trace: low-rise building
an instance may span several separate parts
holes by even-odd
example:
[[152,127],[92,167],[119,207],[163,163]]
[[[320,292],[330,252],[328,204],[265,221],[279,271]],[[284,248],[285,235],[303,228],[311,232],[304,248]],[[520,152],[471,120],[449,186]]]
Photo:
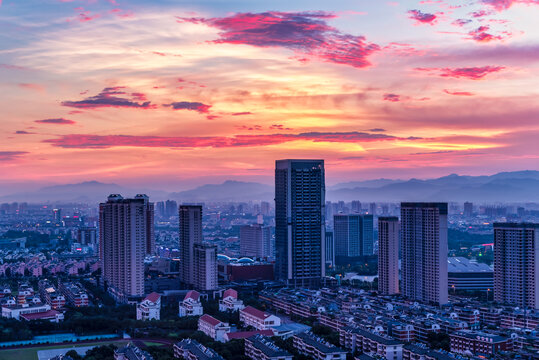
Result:
[[240,310],[240,321],[244,323],[245,326],[251,326],[258,330],[267,330],[277,326],[281,326],[281,319],[274,315],[266,313],[251,306],[248,306]]
[[239,340],[246,339],[255,335],[260,335],[266,337],[271,337],[275,335],[273,331],[271,330],[256,330],[254,331],[243,331],[229,332],[224,335],[224,339],[226,343],[227,342],[233,340]]
[[230,332],[230,328],[229,324],[221,321],[207,314],[204,314],[199,318],[198,323],[198,330],[202,332],[216,341],[225,342],[225,337],[224,337],[226,333]]
[[309,332],[303,332],[305,333],[296,334],[293,338],[293,346],[298,352],[317,360],[346,360],[346,351],[329,343]]
[[200,293],[194,290],[190,290],[186,295],[183,301],[179,305],[179,317],[192,316],[199,316],[203,314],[203,309],[200,298]]
[[161,300],[161,295],[154,292],[145,297],[141,302],[137,304],[137,320],[142,320],[144,321],[149,320],[160,320]]
[[261,335],[255,335],[245,339],[245,355],[253,360],[292,360],[292,355],[286,351],[279,348],[272,342],[267,338]]
[[177,358],[187,360],[225,360],[212,349],[206,347],[199,343],[195,340],[189,339],[185,339],[173,345],[174,353],[174,357]]
[[222,311],[232,311],[232,312],[241,310],[245,308],[243,301],[238,299],[238,295],[236,290],[232,289],[228,289],[224,292],[222,300],[219,301],[219,310]]
[[479,332],[467,331],[457,331],[457,332],[450,334],[450,348],[452,352],[463,354],[484,355],[492,355],[501,351],[512,351],[512,339],[497,335]]
[[63,295],[69,305],[76,307],[81,307],[89,305],[89,299],[87,294],[79,284],[72,283],[68,282],[67,283],[63,282],[59,282],[59,290]]
[[148,352],[142,350],[131,343],[125,346],[114,351],[114,359],[117,360],[155,360]]
[[424,344],[418,343],[416,344],[408,344],[403,346],[402,360],[455,360],[455,357],[449,354],[444,352],[436,351],[430,349]]
[[371,355],[376,355],[388,359],[401,360],[403,343],[390,337],[374,333],[358,328],[349,328],[340,330],[340,344],[347,349],[349,349],[353,352],[357,351]]
[[64,318],[63,313],[52,309],[50,305],[39,302],[34,302],[17,305],[13,297],[9,299],[4,299],[2,305],[2,317],[11,318],[18,320],[24,320],[28,321],[37,320],[47,320],[53,322],[61,322]]

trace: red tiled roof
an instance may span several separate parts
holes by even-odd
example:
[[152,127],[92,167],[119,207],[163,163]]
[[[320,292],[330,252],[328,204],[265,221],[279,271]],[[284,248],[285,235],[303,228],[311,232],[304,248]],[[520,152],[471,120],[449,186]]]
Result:
[[55,310],[49,310],[45,312],[36,313],[24,314],[19,315],[22,317],[26,320],[30,320],[47,319],[54,318],[59,312]]
[[223,300],[224,299],[228,297],[232,297],[236,300],[238,295],[236,290],[232,289],[228,289],[224,292],[223,296]]
[[274,334],[272,330],[261,330],[257,331],[253,331],[237,332],[233,332],[227,333],[225,334],[229,340],[234,339],[243,339],[259,334],[265,336],[274,336]]
[[161,295],[155,292],[151,292],[145,299],[146,300],[148,300],[154,303],[155,303],[160,299]]
[[247,306],[242,310],[241,311],[258,318],[262,320],[266,319],[265,318],[269,317],[269,314],[267,314],[262,311],[255,308],[251,306]]
[[203,321],[208,323],[213,326],[216,326],[222,322],[206,313],[199,318],[199,321]]
[[197,291],[193,290],[190,290],[186,295],[184,299],[185,300],[189,299],[189,298],[194,300],[197,301],[199,300],[200,295]]

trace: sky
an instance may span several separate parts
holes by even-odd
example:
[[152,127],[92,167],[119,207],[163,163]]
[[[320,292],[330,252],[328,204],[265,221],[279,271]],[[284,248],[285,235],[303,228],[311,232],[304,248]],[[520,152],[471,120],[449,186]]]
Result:
[[276,158],[324,158],[328,183],[379,178],[430,178],[452,174],[479,175],[526,169],[539,170],[539,0],[444,0],[398,1],[346,0],[333,1],[111,0],[0,0],[0,167],[0,186],[10,189],[93,180],[171,190],[231,179],[272,183]]

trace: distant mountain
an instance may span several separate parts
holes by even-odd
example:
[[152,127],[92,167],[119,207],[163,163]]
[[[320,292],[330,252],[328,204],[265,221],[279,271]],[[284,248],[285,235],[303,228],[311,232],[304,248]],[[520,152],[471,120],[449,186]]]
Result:
[[214,201],[218,202],[233,201],[248,201],[255,200],[272,201],[274,197],[274,190],[273,186],[252,182],[245,182],[228,180],[220,184],[211,184],[203,185],[194,189],[180,192],[171,193],[169,198],[185,202],[205,202]]
[[339,183],[335,185],[327,187],[328,190],[335,190],[353,188],[359,187],[368,188],[377,188],[386,185],[400,182],[404,180],[401,180],[380,178],[380,179],[369,180],[361,181],[354,181],[342,183]]
[[334,201],[338,200],[385,201],[453,201],[500,202],[539,202],[539,171],[529,171],[505,172],[489,176],[462,176],[454,174],[434,179],[423,180],[415,179],[394,182],[376,187],[372,186],[362,186],[346,188],[330,188],[327,193],[327,199]]
[[37,202],[77,202],[90,203],[106,201],[108,195],[114,193],[119,193],[126,197],[134,195],[138,193],[146,193],[151,196],[162,195],[166,195],[166,192],[143,189],[131,189],[112,183],[104,183],[96,181],[81,182],[83,183],[59,185],[44,187],[37,191],[14,194],[0,197],[0,201],[12,201],[36,203]]

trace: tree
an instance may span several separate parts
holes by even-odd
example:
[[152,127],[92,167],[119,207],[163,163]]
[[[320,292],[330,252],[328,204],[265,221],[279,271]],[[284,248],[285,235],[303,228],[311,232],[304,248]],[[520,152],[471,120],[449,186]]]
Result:
[[78,354],[77,351],[73,350],[69,350],[65,355],[73,359],[74,360],[83,360],[83,357]]

